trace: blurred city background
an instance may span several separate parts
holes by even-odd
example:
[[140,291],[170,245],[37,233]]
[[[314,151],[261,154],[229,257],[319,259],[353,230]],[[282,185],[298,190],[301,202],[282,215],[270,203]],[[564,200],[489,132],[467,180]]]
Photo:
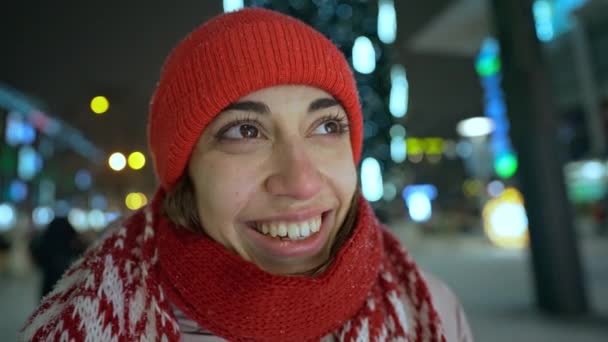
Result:
[[[608,0],[424,0],[249,0],[204,1],[74,2],[62,1],[12,2],[3,4],[0,25],[0,197],[0,341],[10,341],[38,303],[51,258],[59,254],[67,264],[102,233],[107,226],[145,205],[157,186],[145,140],[147,107],[165,56],[181,37],[212,16],[246,6],[266,7],[288,13],[316,27],[341,48],[355,71],[365,117],[364,151],[360,169],[361,188],[381,219],[396,232],[426,270],[442,278],[462,300],[477,341],[608,341]],[[67,223],[53,219],[67,217]]]

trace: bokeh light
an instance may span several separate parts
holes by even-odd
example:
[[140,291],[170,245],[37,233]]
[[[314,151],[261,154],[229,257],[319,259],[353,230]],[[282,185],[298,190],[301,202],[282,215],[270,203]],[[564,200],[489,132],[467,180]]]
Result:
[[128,163],[129,167],[135,170],[138,170],[144,167],[146,162],[146,158],[145,158],[144,154],[138,151],[134,151],[136,152],[131,153],[128,158]]
[[517,170],[518,166],[518,162],[516,156],[511,153],[506,153],[501,155],[496,158],[494,167],[497,175],[504,179],[510,178],[514,175]]
[[107,112],[109,108],[109,103],[108,99],[104,96],[96,96],[91,100],[90,105],[90,107],[92,111],[96,114],[103,114]]
[[105,210],[106,210],[108,205],[107,200],[104,195],[98,194],[94,194],[90,199],[90,207],[94,209]]
[[528,240],[528,220],[524,206],[523,197],[517,189],[513,188],[507,188],[500,196],[487,202],[483,209],[484,229],[489,240],[498,247],[512,249],[516,249],[526,247]]
[[138,192],[134,192],[128,194],[125,199],[125,204],[128,209],[133,210],[137,210],[146,205],[147,203],[147,197],[142,193]]
[[28,188],[27,184],[20,180],[15,180],[10,183],[9,188],[9,194],[12,201],[16,203],[23,202],[21,201],[25,200],[28,194]]
[[406,203],[410,217],[416,222],[424,222],[429,220],[432,215],[432,206],[431,201],[437,197],[437,188],[431,184],[419,184],[417,185],[409,185],[403,189],[402,196]]
[[89,226],[88,225],[87,213],[83,210],[78,208],[71,208],[68,214],[68,220],[73,227],[78,231],[82,231],[86,230]]
[[98,230],[102,230],[106,225],[106,217],[104,213],[100,210],[98,209],[93,209],[88,213],[87,218],[88,225],[93,229]]
[[119,152],[115,152],[109,157],[108,161],[110,168],[116,171],[119,171],[124,169],[126,165],[126,160],[125,156],[121,153]]
[[86,190],[90,188],[92,183],[92,178],[90,172],[86,170],[82,169],[76,173],[75,178],[75,183],[78,189],[82,190]]
[[11,229],[15,225],[16,221],[16,212],[13,206],[7,203],[2,203],[0,206],[0,231],[3,231]]
[[397,19],[394,4],[392,0],[380,0],[379,3],[378,13],[377,28],[378,36],[381,41],[386,44],[390,44],[394,42],[396,38],[397,28]]
[[474,179],[469,179],[469,180],[464,181],[462,189],[465,196],[470,197],[475,197],[480,195],[484,187],[481,181]]
[[244,6],[244,1],[242,0],[223,0],[223,8],[224,12],[231,12],[236,11],[243,8]]
[[504,191],[505,187],[504,183],[499,180],[495,180],[490,182],[487,186],[487,190],[488,194],[492,197],[497,197],[501,195]]
[[358,72],[364,74],[370,74],[375,70],[376,66],[376,59],[375,50],[372,43],[370,39],[364,36],[360,36],[355,39],[352,50],[353,62],[353,68]]
[[483,117],[473,117],[460,121],[457,125],[457,131],[461,136],[466,137],[475,137],[484,136],[489,134],[493,132],[495,128],[495,124],[491,118]]
[[383,190],[384,190],[382,174],[380,165],[378,161],[373,158],[369,157],[364,159],[361,165],[361,176],[362,192],[364,196],[368,201],[373,202],[380,200],[383,196]]
[[55,215],[54,211],[51,207],[42,206],[34,209],[32,213],[32,219],[35,226],[42,227],[47,225],[54,219]]

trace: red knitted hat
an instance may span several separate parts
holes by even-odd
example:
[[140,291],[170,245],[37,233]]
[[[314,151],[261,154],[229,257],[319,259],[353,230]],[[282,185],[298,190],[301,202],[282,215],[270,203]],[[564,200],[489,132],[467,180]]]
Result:
[[268,10],[250,8],[217,16],[195,30],[179,43],[166,60],[150,107],[148,129],[149,144],[154,162],[155,170],[164,190],[170,190],[184,172],[194,146],[205,128],[223,109],[240,98],[260,89],[283,84],[308,85],[322,89],[333,95],[344,107],[349,118],[351,142],[355,164],[359,161],[362,142],[362,115],[353,73],[340,50],[320,33],[302,22],[286,15]]

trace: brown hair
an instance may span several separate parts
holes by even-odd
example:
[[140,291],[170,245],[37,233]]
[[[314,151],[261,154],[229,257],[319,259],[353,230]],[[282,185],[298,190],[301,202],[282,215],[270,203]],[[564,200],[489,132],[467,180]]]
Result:
[[189,176],[184,174],[178,181],[173,189],[165,195],[162,205],[162,213],[174,224],[196,232],[204,232],[201,226],[196,206],[196,198],[195,198],[193,185]]
[[[173,190],[167,193],[162,204],[162,212],[172,223],[190,230],[205,234],[201,225],[196,206],[196,199],[194,193],[194,188],[191,180],[188,175],[184,175],[179,180]],[[357,217],[357,210],[358,204],[356,191],[343,223],[338,232],[334,243],[331,249],[330,260],[334,257],[341,247],[348,239],[351,235],[355,225]]]

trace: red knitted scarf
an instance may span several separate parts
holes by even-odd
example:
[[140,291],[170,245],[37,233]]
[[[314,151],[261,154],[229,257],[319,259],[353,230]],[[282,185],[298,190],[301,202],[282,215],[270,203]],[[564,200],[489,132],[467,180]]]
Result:
[[381,227],[368,204],[361,197],[356,226],[353,233],[324,272],[316,277],[275,276],[264,272],[205,237],[171,225],[159,212],[162,193],[158,193],[152,204],[110,230],[107,236],[90,248],[83,257],[71,267],[29,319],[21,332],[20,340],[29,341],[69,340],[120,341],[178,341],[180,333],[171,306],[175,305],[201,326],[221,337],[236,341],[295,341],[318,340],[329,335],[340,341],[396,340],[405,341],[445,341],[438,316],[432,304],[429,291],[415,263],[395,238]]
[[212,333],[232,341],[316,341],[330,334],[341,341],[388,340],[403,338],[409,341],[445,341],[438,316],[432,304],[429,291],[415,263],[394,237],[382,228],[366,201],[361,198],[356,226],[352,235],[337,254],[331,264],[321,275],[314,277],[278,276],[265,272],[203,235],[173,226],[169,221],[159,215],[155,225],[158,245],[160,282],[170,300],[191,319]]

